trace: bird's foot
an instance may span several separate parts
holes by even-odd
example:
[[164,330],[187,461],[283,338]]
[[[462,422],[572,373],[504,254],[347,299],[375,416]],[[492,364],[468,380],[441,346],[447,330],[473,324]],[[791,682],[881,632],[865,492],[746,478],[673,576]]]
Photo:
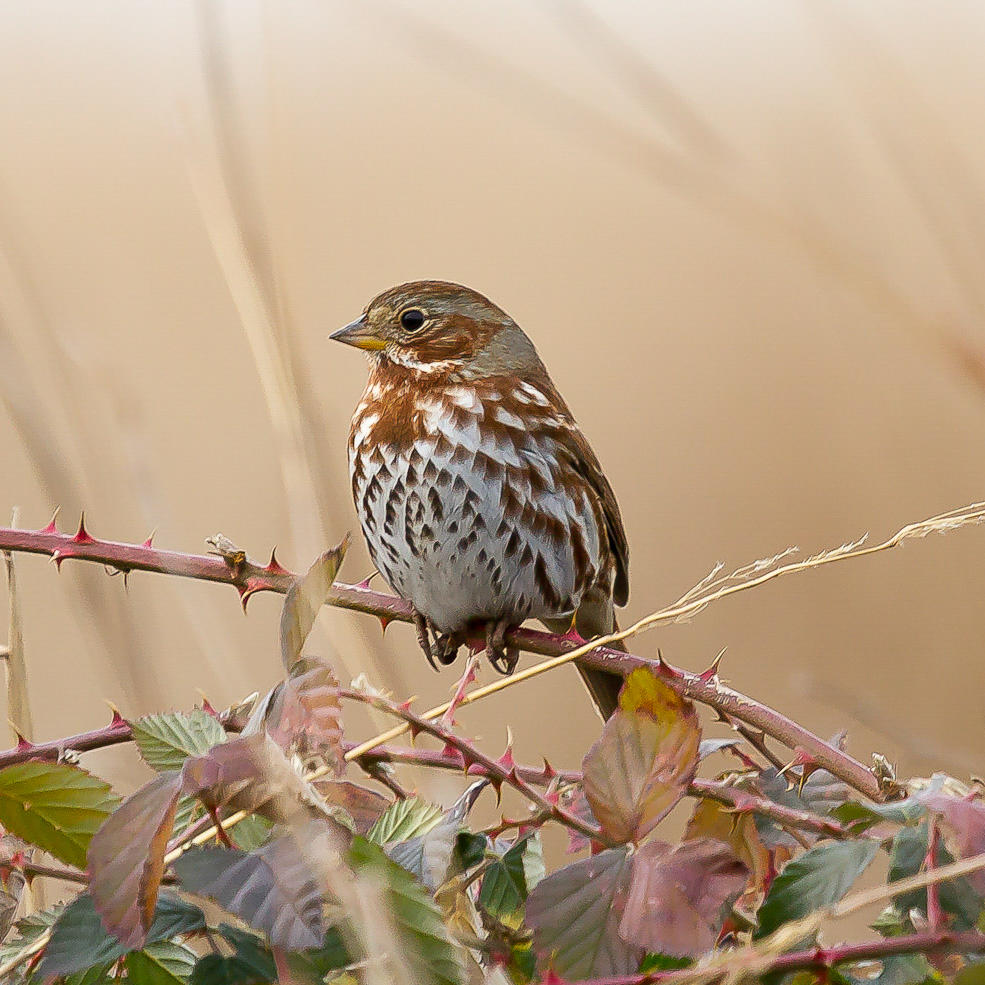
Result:
[[486,654],[491,664],[496,671],[505,676],[512,674],[519,660],[519,649],[506,645],[505,636],[511,624],[509,619],[501,619],[496,621],[490,621],[486,628]]
[[432,649],[435,657],[440,664],[447,666],[451,664],[456,660],[459,649],[467,640],[467,634],[461,631],[446,633],[440,635],[436,633]]

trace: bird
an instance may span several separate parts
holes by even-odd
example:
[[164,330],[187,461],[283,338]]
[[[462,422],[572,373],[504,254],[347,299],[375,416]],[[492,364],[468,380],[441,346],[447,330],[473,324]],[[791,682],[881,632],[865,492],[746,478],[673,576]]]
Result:
[[[615,631],[614,607],[628,602],[629,545],[615,494],[597,458],[527,335],[506,312],[476,290],[447,281],[424,280],[400,284],[376,296],[358,318],[329,337],[367,352],[370,365],[368,381],[351,421],[347,450],[353,500],[372,562],[397,594],[411,603],[419,643],[431,665],[452,663],[460,647],[483,626],[489,662],[501,673],[513,673],[519,653],[506,643],[507,631],[533,617],[555,632],[575,631],[586,640]],[[600,716],[607,719],[618,706],[620,674],[577,665]]]

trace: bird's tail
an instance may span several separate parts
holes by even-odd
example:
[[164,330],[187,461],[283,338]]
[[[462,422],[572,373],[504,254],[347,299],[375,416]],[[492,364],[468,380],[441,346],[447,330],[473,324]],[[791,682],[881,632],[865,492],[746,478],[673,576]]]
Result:
[[[578,662],[577,669],[600,716],[606,721],[618,707],[618,697],[624,681],[622,674],[585,666]],[[576,614],[576,627],[580,635],[586,639],[609,634],[618,629],[611,598],[588,595]],[[570,619],[542,620],[552,632],[564,633],[570,628]],[[621,640],[608,645],[610,649],[628,652]]]

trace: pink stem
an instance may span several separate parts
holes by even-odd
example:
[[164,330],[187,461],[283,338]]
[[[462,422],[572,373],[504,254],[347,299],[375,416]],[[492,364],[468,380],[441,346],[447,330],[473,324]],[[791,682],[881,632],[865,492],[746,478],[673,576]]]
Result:
[[[147,571],[233,585],[245,603],[257,591],[285,593],[297,577],[273,561],[262,567],[237,550],[221,555],[191,555],[159,550],[146,543],[139,545],[93,539],[81,524],[76,535],[59,533],[52,524],[38,531],[0,527],[0,551],[46,554],[60,563],[70,558],[108,565],[122,571]],[[648,667],[678,693],[716,709],[721,714],[759,729],[794,751],[800,763],[824,768],[872,800],[883,801],[888,795],[874,774],[864,765],[780,713],[723,685],[716,675],[704,676],[678,670],[665,663],[601,647],[579,659],[585,665],[625,674],[639,667]],[[374,615],[385,620],[411,621],[410,607],[404,600],[359,587],[336,584],[327,604]],[[528,629],[517,629],[508,634],[509,644],[542,656],[558,656],[573,649],[575,643],[560,636]]]
[[[842,963],[874,960],[895,955],[914,953],[980,953],[985,951],[985,935],[977,931],[955,932],[937,930],[852,944],[844,944],[829,948],[814,948],[777,955],[771,959],[767,969],[757,969],[758,976],[767,972],[786,972],[805,969],[827,969]],[[673,985],[678,982],[684,985],[696,979],[695,971],[690,968],[677,971],[662,971],[639,975],[631,975],[566,981],[565,985]],[[728,974],[728,968],[714,974],[704,971],[699,980],[707,982],[720,980]]]

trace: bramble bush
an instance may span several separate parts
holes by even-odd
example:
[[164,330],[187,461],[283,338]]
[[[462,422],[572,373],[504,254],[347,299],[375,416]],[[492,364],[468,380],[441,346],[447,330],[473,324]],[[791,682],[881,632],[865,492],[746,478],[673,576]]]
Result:
[[[42,530],[0,529],[0,550],[98,562],[121,572],[147,570],[232,584],[244,600],[262,589],[285,593],[279,643],[287,676],[266,695],[220,711],[208,706],[126,720],[118,714],[103,729],[0,752],[0,824],[3,828],[0,980],[12,983],[129,981],[165,985],[251,985],[255,983],[585,983],[613,985],[739,981],[902,984],[953,980],[966,985],[985,979],[985,809],[981,784],[942,775],[902,782],[882,756],[866,767],[843,750],[721,682],[715,665],[697,675],[601,645],[522,629],[511,640],[551,659],[487,687],[474,687],[474,655],[448,704],[421,713],[362,680],[343,687],[327,663],[303,652],[318,609],[326,603],[358,609],[387,621],[410,615],[401,600],[334,582],[346,544],[321,556],[301,578],[272,561],[261,567],[223,537],[212,539],[212,555],[185,555],[94,539],[82,524],[75,536],[58,532],[53,523]],[[620,704],[576,770],[517,763],[511,748],[492,754],[462,732],[454,715],[464,705],[575,658],[626,673]],[[778,557],[702,583],[667,609],[619,634],[626,639],[650,625],[693,614],[715,599],[783,573],[874,550],[848,545],[793,565]],[[155,777],[125,798],[83,766],[87,751],[130,741]],[[468,786],[452,805],[431,804],[400,785],[401,764],[463,773]],[[73,882],[79,890],[63,904],[15,919],[24,884],[41,877]],[[394,719],[384,735],[353,738],[342,725],[346,704],[365,704]],[[529,809],[484,828],[471,819],[479,797],[498,797],[510,787]],[[877,548],[982,519],[981,505],[908,527]],[[837,918],[871,907],[873,934],[865,940],[822,944],[837,931]],[[570,856],[548,872],[540,836],[547,824],[567,829]],[[684,800],[691,812],[680,842],[663,841],[661,822]],[[853,885],[881,854],[888,860],[887,884],[853,891]],[[718,715],[705,736],[695,703]]]

